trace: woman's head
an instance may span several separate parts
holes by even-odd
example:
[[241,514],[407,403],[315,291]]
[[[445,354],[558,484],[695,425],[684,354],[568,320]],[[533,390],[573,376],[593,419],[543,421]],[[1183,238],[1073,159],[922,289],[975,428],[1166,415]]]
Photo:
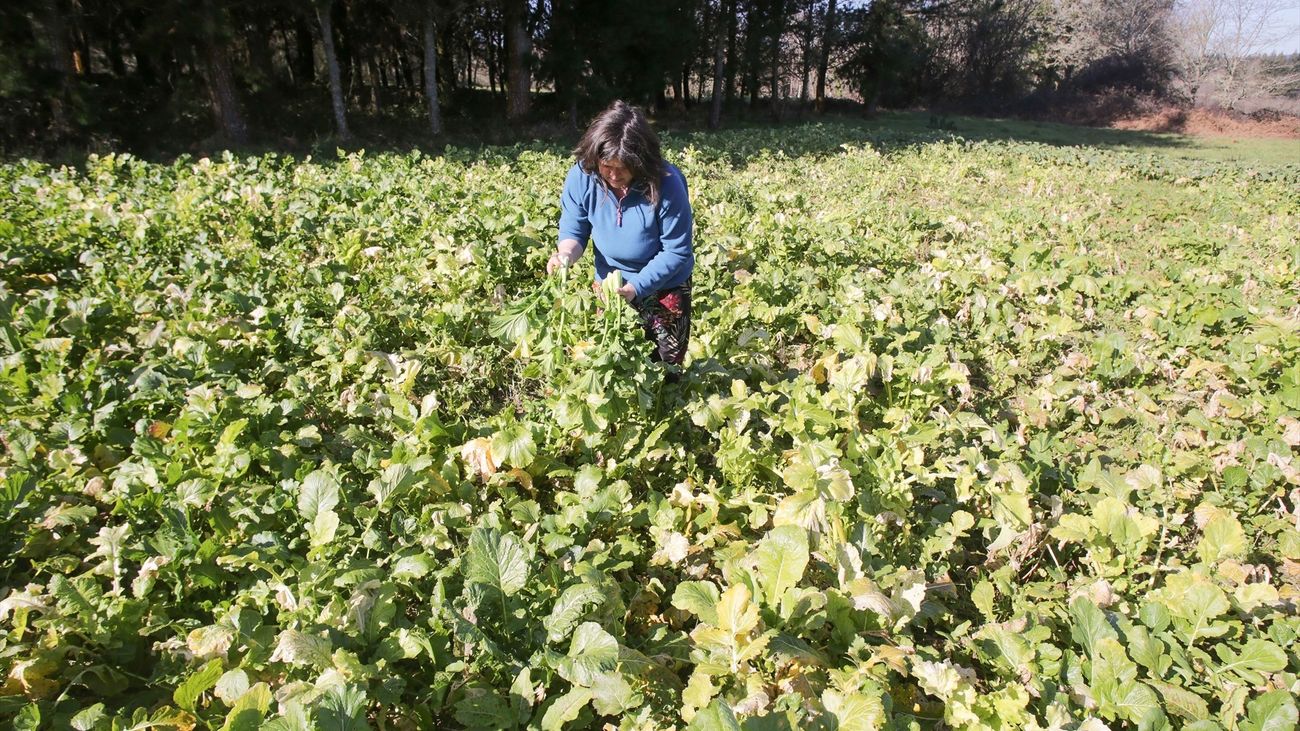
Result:
[[614,187],[625,187],[634,183],[644,184],[652,203],[658,204],[661,181],[666,171],[658,140],[641,110],[622,101],[615,101],[592,121],[574,151],[580,165],[585,172],[598,174],[605,183]]

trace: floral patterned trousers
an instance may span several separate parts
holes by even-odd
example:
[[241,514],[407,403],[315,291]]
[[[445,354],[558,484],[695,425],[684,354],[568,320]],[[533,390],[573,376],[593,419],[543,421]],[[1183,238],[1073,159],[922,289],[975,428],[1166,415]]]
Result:
[[643,325],[646,338],[656,345],[653,359],[676,365],[681,365],[688,345],[691,319],[691,300],[692,282],[689,278],[683,285],[652,293],[632,303]]

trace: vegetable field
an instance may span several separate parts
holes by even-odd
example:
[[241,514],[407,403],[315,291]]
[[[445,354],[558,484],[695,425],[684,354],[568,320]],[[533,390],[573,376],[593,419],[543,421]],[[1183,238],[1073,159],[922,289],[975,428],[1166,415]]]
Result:
[[0,725],[22,729],[807,728],[1294,729],[1300,666],[1300,170],[1008,141],[984,142],[829,125],[665,138],[667,155],[689,178],[696,218],[695,324],[684,378],[666,383],[627,307],[590,291],[590,253],[568,277],[545,277],[568,155],[558,145],[300,160],[272,155],[150,164],[126,157],[92,157],[80,171],[21,161],[0,166]]

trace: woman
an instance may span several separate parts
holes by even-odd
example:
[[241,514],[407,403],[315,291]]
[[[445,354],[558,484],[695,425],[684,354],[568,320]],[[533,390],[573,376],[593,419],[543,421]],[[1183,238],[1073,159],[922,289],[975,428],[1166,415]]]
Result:
[[617,270],[625,281],[618,292],[637,310],[648,338],[655,343],[655,358],[678,366],[683,362],[689,334],[691,311],[691,275],[694,263],[692,243],[693,216],[682,171],[663,160],[658,139],[639,109],[617,100],[593,120],[574,151],[577,160],[567,174],[562,193],[558,248],[547,263],[548,273],[579,260],[589,239],[594,240],[596,278],[598,282]]

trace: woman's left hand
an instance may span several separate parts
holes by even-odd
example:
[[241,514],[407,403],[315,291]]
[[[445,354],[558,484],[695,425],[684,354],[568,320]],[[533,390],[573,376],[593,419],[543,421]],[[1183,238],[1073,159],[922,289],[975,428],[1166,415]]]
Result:
[[624,283],[617,291],[628,303],[632,302],[636,296],[636,290],[632,283]]

